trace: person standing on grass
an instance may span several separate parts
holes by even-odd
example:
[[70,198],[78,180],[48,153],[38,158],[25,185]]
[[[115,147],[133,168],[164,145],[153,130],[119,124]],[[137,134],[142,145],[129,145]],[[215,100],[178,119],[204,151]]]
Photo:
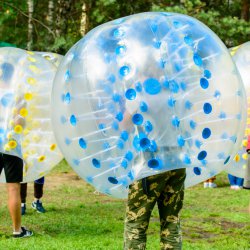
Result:
[[[31,205],[31,207],[39,213],[45,213],[46,211],[43,206],[41,200],[41,199],[43,196],[43,190],[45,178],[43,177],[34,181],[34,200]],[[26,211],[26,206],[27,188],[27,183],[21,183],[21,214],[24,215],[25,215]]]
[[[8,200],[8,207],[10,215],[12,220],[13,228],[13,238],[19,238],[28,237],[33,235],[32,231],[27,230],[25,227],[21,226],[21,214],[20,183],[23,179],[23,160],[17,156],[8,154],[8,150],[12,148],[16,148],[18,142],[11,136],[13,135],[8,136],[8,126],[5,119],[0,119],[1,122],[0,145],[3,150],[0,153],[0,176],[4,168],[7,186]],[[14,68],[12,64],[5,62],[1,64],[0,73],[0,84],[1,104],[0,109],[2,117],[6,113],[8,113],[8,106],[11,99],[10,96],[15,94],[9,91],[9,83],[14,73]],[[14,107],[18,107],[17,113],[13,113],[11,119],[13,122],[12,126],[15,132],[15,128],[23,128],[25,121],[23,117],[19,114],[20,110],[25,104],[21,98],[15,98],[15,103]]]
[[21,215],[20,210],[21,210],[20,187],[20,182],[22,182],[23,174],[23,160],[16,156],[9,155],[2,153],[0,153],[0,176],[2,171],[4,168],[6,179],[7,184],[8,200],[8,206],[13,225],[13,237],[15,238],[19,238],[28,237],[33,235],[33,232],[26,229],[25,227],[21,226]]
[[[157,203],[160,220],[160,243],[161,249],[173,249],[178,250],[182,249],[182,239],[180,227],[180,212],[183,206],[184,192],[184,183],[186,175],[186,169],[177,169],[152,176],[136,181],[129,186],[128,198],[126,208],[124,234],[124,250],[146,249],[147,231],[149,224],[151,214],[156,203]],[[148,103],[152,104],[150,107],[154,106],[154,112],[151,112],[151,116],[152,120],[160,122],[154,132],[162,137],[157,143],[157,148],[155,151],[143,152],[144,164],[149,165],[156,152],[163,152],[163,154],[170,154],[177,155],[181,149],[172,142],[176,141],[176,137],[175,133],[162,133],[166,129],[164,125],[171,121],[169,121],[168,114],[164,115],[164,108],[162,105],[161,99],[159,95],[148,97]],[[135,100],[126,103],[126,109],[121,126],[129,130],[133,127],[132,121],[132,117],[140,107],[138,97],[136,102]],[[139,126],[135,128],[140,132],[144,130],[143,126]]]

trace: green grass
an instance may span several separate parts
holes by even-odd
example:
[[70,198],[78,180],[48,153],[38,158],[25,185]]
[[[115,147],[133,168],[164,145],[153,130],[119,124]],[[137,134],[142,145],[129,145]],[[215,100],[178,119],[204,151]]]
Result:
[[[27,214],[22,218],[23,224],[34,231],[35,236],[28,239],[13,239],[10,237],[11,231],[11,223],[6,204],[6,190],[3,184],[0,185],[0,249],[13,250],[25,250],[29,249],[36,250],[40,249],[59,250],[69,249],[94,250],[100,249],[115,250],[122,249],[123,243],[123,229],[125,206],[125,201],[121,200],[116,200],[103,195],[94,193],[94,189],[78,177],[64,161],[58,165],[46,179],[45,192],[43,200],[47,213],[43,214],[39,214],[32,210],[30,206],[32,201],[33,189],[33,185],[29,184],[28,188],[27,209]],[[202,184],[185,191],[185,202],[182,214],[183,244],[183,250],[250,250],[250,209],[249,204],[250,192],[246,190],[241,190],[237,191],[229,189],[227,178],[225,172],[218,176],[216,183],[220,186],[216,189],[203,189]],[[148,232],[148,240],[147,249],[152,250],[159,249],[159,225],[157,208],[153,212],[150,225]]]

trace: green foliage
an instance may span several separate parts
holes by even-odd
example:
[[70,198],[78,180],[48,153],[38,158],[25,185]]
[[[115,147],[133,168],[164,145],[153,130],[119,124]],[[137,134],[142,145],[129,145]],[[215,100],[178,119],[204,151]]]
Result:
[[223,42],[229,47],[233,47],[248,41],[250,40],[250,22],[240,19],[241,5],[239,0],[235,1],[229,6],[226,1],[217,0],[213,1],[189,0],[185,0],[180,4],[167,6],[156,4],[154,4],[152,9],[155,11],[159,11],[174,12],[189,15],[196,18],[205,24],[218,35]]
[[[122,17],[141,12],[154,11],[162,11],[182,13],[192,16],[203,22],[219,36],[229,48],[243,43],[250,40],[250,22],[241,19],[242,6],[243,0],[226,1],[222,0],[126,0],[84,0],[80,1],[74,0],[54,0],[55,6],[53,16],[54,21],[51,26],[48,22],[48,0],[41,1],[37,0],[33,0],[34,2],[33,24],[34,28],[33,43],[33,50],[48,51],[58,52],[64,54],[81,38],[80,31],[82,11],[82,6],[85,1],[87,7],[86,12],[88,19],[87,31],[103,23]],[[27,2],[20,0],[0,0],[0,41],[8,42],[25,49],[27,45],[28,17]],[[58,28],[57,21],[59,14],[60,6],[66,6],[70,1],[71,5],[63,11],[62,19]],[[56,35],[59,29],[60,36]]]

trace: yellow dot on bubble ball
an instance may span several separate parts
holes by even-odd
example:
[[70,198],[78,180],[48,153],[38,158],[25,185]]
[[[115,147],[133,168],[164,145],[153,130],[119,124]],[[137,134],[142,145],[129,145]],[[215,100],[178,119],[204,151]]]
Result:
[[37,151],[35,149],[31,149],[30,151],[29,149],[29,154],[32,155],[37,154]]
[[30,101],[33,97],[32,93],[25,93],[24,96],[24,98],[26,101]]
[[6,151],[10,151],[11,150],[8,144],[5,144],[4,147],[5,152]]
[[246,169],[247,167],[247,165],[245,163],[243,166],[243,169]]
[[16,125],[14,128],[14,132],[18,134],[22,133],[23,129],[24,128],[20,125]]
[[10,120],[9,124],[12,128],[13,127],[15,123],[14,124],[14,120]]
[[22,117],[26,117],[28,114],[28,110],[26,108],[22,108],[20,111],[20,114]]
[[35,134],[32,138],[34,142],[39,142],[41,138],[39,137],[41,136],[36,135]]
[[23,133],[24,135],[28,135],[30,131],[29,129],[24,129]]
[[34,52],[30,51],[27,51],[27,54],[32,55],[34,55]]
[[33,128],[35,128],[39,127],[40,123],[39,121],[33,121],[32,124]]
[[32,117],[31,116],[27,116],[26,119],[27,122],[31,122],[32,121]]
[[33,73],[40,73],[41,71],[39,68],[34,65],[30,65],[29,68]]
[[17,146],[17,142],[14,140],[10,140],[8,143],[9,148],[11,149],[15,149]]
[[243,140],[242,143],[242,144],[245,148],[247,145],[247,140]]
[[24,153],[23,155],[23,159],[26,160],[28,157],[29,156],[28,153]]
[[248,154],[247,153],[243,153],[245,154],[242,154],[242,158],[245,160],[249,159],[248,158]]
[[56,144],[52,144],[50,147],[50,151],[51,149],[52,151],[56,149]]
[[7,135],[7,139],[11,139],[13,136],[12,132],[8,132]]
[[15,108],[12,108],[12,111],[11,111],[13,115],[16,115],[18,112],[17,108],[13,107]]
[[27,59],[32,62],[36,62],[36,59],[33,57],[29,56]]
[[39,162],[43,162],[45,160],[45,156],[43,155],[39,157],[38,160]]
[[37,82],[35,78],[29,77],[27,79],[27,83],[31,85],[37,84],[35,83]]
[[241,157],[237,154],[234,159],[236,162],[239,162],[240,158]]

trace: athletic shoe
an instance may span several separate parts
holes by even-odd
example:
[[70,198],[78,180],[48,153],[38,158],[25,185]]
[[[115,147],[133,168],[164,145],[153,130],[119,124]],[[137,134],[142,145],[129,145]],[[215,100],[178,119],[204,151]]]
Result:
[[204,188],[208,188],[209,187],[209,183],[208,182],[204,182]]
[[216,188],[217,186],[215,183],[211,182],[209,182],[209,188]]
[[17,234],[13,234],[13,238],[22,238],[29,237],[33,235],[33,232],[29,230],[28,231],[25,227],[21,227],[21,233]]
[[43,203],[38,200],[37,202],[33,201],[31,207],[39,213],[45,213],[46,211],[43,206],[42,204]]
[[26,211],[26,204],[24,203],[25,204],[21,206],[21,215],[25,215]]

